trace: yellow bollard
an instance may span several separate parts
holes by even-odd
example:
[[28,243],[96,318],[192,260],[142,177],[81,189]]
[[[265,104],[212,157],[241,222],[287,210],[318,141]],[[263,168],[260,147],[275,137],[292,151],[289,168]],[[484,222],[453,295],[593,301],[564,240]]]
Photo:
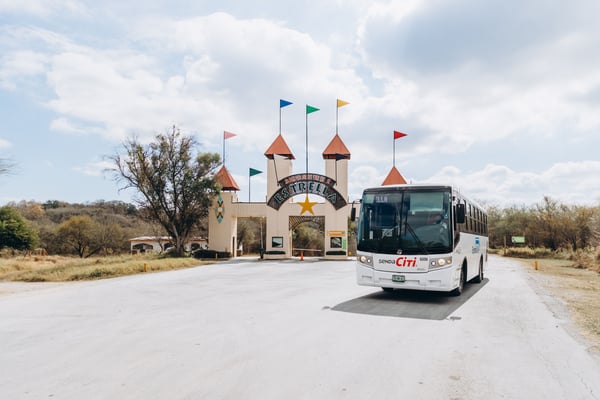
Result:
[[534,266],[535,270],[538,270],[538,262],[536,259],[534,262]]
[[147,272],[147,265],[148,264],[144,263],[144,272]]
[[300,260],[301,261],[305,260],[304,259],[304,255],[303,251],[301,251]]

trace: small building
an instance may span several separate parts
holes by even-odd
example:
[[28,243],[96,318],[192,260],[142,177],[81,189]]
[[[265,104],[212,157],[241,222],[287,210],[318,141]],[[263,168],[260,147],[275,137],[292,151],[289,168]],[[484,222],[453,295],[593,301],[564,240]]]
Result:
[[[130,250],[132,254],[151,252],[163,252],[174,246],[171,237],[167,236],[141,236],[130,239]],[[208,249],[208,243],[207,239],[199,237],[193,237],[184,245],[186,252],[191,252],[200,249]]]

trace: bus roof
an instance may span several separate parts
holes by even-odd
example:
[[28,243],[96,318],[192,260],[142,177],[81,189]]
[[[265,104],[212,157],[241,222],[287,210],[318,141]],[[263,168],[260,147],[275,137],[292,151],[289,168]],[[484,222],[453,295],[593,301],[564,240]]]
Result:
[[410,184],[404,184],[386,185],[371,187],[364,189],[365,192],[370,191],[384,191],[388,190],[393,191],[407,189],[451,189],[459,191],[451,185],[436,184],[424,183],[412,183]]

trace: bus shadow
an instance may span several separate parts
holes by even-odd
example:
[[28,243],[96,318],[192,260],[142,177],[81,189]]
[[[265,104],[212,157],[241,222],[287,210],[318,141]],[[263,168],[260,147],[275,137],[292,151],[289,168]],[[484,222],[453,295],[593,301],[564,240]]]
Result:
[[391,293],[380,291],[341,303],[331,308],[335,311],[382,316],[419,319],[440,320],[446,319],[487,284],[490,280],[486,278],[479,284],[467,283],[461,296],[455,296],[442,292],[432,292],[409,290],[396,290]]

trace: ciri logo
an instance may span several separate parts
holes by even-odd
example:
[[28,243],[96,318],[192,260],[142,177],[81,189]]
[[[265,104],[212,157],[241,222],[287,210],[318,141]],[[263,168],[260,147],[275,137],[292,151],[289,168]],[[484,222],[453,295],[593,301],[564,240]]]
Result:
[[395,264],[399,267],[416,267],[417,265],[417,258],[416,256],[411,258],[404,256],[402,256],[397,258]]

